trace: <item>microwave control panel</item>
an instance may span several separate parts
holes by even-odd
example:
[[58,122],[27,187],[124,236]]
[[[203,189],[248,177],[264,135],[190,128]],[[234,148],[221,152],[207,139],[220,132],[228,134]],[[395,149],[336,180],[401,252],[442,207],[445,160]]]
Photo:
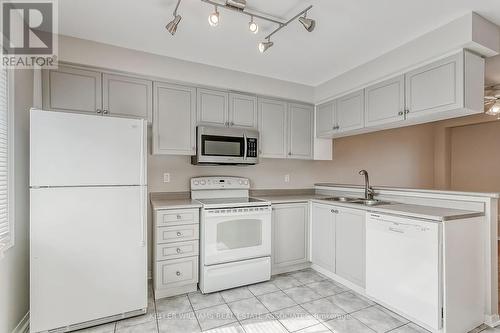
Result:
[[257,149],[258,151],[257,143],[257,139],[255,138],[247,138],[247,157],[252,158],[257,158]]

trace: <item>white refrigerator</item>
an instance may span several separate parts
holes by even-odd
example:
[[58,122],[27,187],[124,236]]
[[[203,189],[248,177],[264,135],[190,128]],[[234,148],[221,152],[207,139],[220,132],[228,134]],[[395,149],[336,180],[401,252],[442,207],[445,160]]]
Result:
[[68,331],[143,313],[147,307],[147,211],[146,159],[147,155],[146,124],[143,120],[37,110],[32,108],[30,118],[30,332],[37,332],[58,329]]

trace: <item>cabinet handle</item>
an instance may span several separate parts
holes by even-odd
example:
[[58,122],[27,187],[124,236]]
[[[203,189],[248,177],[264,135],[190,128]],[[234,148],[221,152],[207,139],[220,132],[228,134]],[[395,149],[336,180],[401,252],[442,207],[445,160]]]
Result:
[[340,128],[339,125],[335,125],[333,128],[333,130],[338,130]]
[[180,270],[179,272],[178,270],[176,273],[177,276],[180,276],[181,274]]
[[334,209],[333,210],[332,208],[331,213],[333,213],[337,214],[339,211]]
[[287,154],[290,156],[293,154],[290,152]]
[[179,255],[182,251],[180,248],[177,248],[176,251]]
[[107,114],[110,112],[108,110],[104,109],[103,112],[103,114]]
[[181,232],[177,232],[177,236],[179,237],[183,235],[182,234]]
[[410,110],[409,109],[405,109],[404,113],[406,114],[410,113]]
[[179,221],[181,219],[181,215],[179,214],[178,213],[176,217]]
[[96,112],[97,114],[101,114],[102,112],[102,110],[101,109],[97,109]]
[[405,112],[403,111],[399,111],[398,114],[399,115],[401,116],[405,114]]
[[234,122],[232,122],[231,121],[230,126],[234,126]]

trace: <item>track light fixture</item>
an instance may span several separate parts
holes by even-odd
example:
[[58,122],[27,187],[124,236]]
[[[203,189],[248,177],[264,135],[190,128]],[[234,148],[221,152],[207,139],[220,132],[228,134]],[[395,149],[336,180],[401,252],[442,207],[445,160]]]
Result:
[[209,15],[208,20],[209,24],[214,27],[218,25],[219,21],[219,14],[218,9],[216,4],[214,12]]
[[[274,43],[270,41],[271,37],[282,29],[286,27],[293,21],[298,20],[308,32],[312,32],[315,29],[316,21],[307,17],[307,12],[314,6],[310,5],[309,6],[287,21],[283,21],[272,17],[271,15],[264,13],[260,13],[253,10],[247,10],[246,6],[247,0],[225,0],[225,4],[220,0],[199,0],[214,6],[214,12],[208,16],[208,21],[210,25],[215,27],[219,24],[220,18],[218,10],[219,7],[241,14],[252,17],[248,25],[250,32],[257,34],[259,30],[258,24],[254,21],[254,17],[277,25],[277,27],[269,34],[265,37],[263,42],[259,43],[258,48],[261,53],[264,52],[274,45]],[[181,1],[182,0],[178,0],[177,4],[173,13],[174,19],[166,25],[166,29],[173,35],[176,33],[177,27],[181,20],[181,16],[177,14],[177,10]]]
[[258,32],[259,28],[258,24],[254,22],[254,19],[252,15],[251,20],[249,23],[249,28],[250,32],[254,33],[255,35]]
[[304,16],[299,18],[299,22],[301,23],[308,32],[312,32],[315,28],[316,23],[315,20],[307,18],[307,12],[305,12]]
[[167,24],[166,27],[167,31],[173,36],[176,33],[178,25],[182,18],[181,16],[177,14],[177,11],[180,4],[181,0],[178,0],[177,4],[173,13],[174,19]]
[[274,45],[274,43],[269,40],[271,39],[266,39],[268,40],[260,43],[259,44],[258,48],[261,53],[263,53],[268,50],[268,49]]

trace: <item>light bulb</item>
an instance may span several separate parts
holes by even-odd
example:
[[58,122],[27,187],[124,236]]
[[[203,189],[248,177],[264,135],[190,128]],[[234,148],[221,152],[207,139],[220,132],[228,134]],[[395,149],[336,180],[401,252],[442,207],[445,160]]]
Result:
[[274,45],[274,43],[269,40],[267,42],[263,42],[259,43],[258,48],[261,53],[265,52],[268,49]]
[[215,8],[215,11],[211,14],[209,15],[208,20],[209,24],[212,26],[217,26],[219,22],[219,11],[218,13],[217,8]]
[[257,33],[259,29],[258,24],[253,21],[253,16],[251,22],[249,22],[249,28],[250,32],[254,33],[255,34]]

